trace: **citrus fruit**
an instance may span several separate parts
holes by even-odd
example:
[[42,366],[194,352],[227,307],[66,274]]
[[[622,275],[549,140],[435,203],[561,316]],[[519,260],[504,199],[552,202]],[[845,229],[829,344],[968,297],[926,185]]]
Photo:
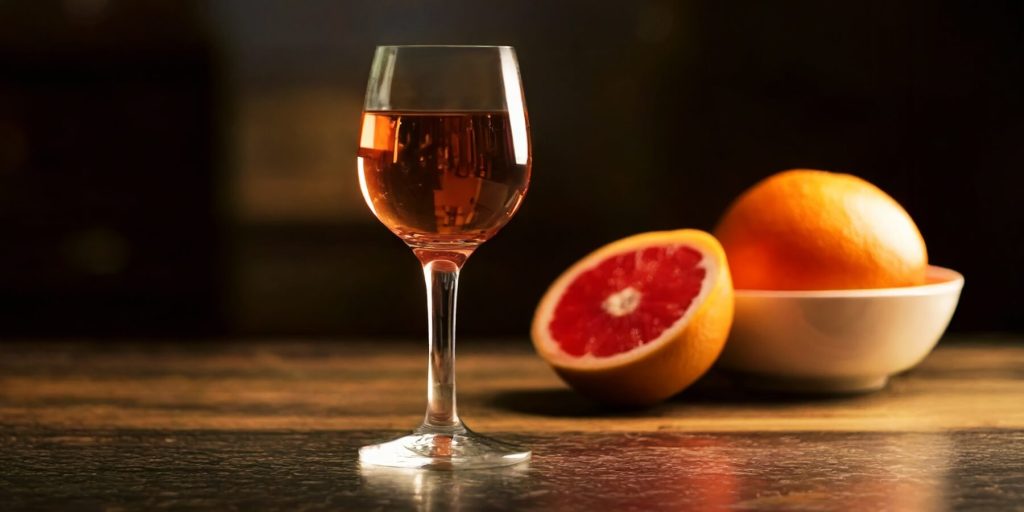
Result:
[[705,373],[721,352],[732,322],[733,294],[729,268],[720,244],[710,234],[694,229],[639,234],[612,243],[593,252],[566,270],[545,293],[534,315],[532,337],[536,350],[572,388],[594,399],[620,405],[650,405],[678,393]]
[[736,289],[803,290],[877,288],[910,286],[924,283],[927,261],[925,242],[911,217],[894,199],[874,185],[853,175],[814,170],[798,169],[782,172],[766,178],[743,193],[728,209],[714,232],[728,254]]

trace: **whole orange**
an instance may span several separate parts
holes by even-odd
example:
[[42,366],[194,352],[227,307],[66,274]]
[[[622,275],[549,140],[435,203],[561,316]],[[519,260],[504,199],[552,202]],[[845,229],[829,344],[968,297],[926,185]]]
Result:
[[923,284],[927,265],[927,253],[924,240],[909,214],[890,196],[874,185],[853,175],[795,168],[770,176],[747,190],[729,207],[714,233],[725,249],[736,289],[811,290],[899,287]]

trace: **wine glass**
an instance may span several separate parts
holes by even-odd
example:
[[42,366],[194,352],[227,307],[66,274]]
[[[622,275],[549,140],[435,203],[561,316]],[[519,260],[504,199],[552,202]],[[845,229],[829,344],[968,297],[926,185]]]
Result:
[[528,122],[515,51],[509,46],[381,46],[376,49],[366,93],[357,162],[361,192],[374,215],[411,248],[423,267],[426,284],[429,337],[427,409],[422,425],[408,436],[359,449],[361,463],[397,467],[456,469],[502,466],[529,460],[530,451],[471,432],[459,418],[456,408],[454,359],[456,298],[459,271],[473,250],[498,232],[519,208],[527,189],[532,166]]

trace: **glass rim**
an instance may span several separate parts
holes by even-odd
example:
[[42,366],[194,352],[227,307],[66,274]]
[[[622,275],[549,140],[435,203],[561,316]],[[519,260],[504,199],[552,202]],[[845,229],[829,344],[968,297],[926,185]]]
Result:
[[478,49],[514,49],[514,47],[510,45],[466,45],[444,44],[404,44],[400,45],[377,45],[376,49],[387,49],[391,48],[395,49],[412,48],[460,48],[469,49],[473,48]]

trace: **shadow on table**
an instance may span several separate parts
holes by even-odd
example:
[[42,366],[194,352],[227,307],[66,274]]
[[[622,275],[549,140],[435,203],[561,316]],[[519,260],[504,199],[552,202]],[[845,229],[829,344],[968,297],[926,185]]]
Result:
[[740,405],[789,404],[839,402],[861,399],[864,395],[824,395],[789,393],[761,390],[742,386],[725,373],[712,371],[686,390],[655,406],[644,408],[633,408],[609,406],[587,398],[567,388],[511,390],[495,393],[488,401],[489,405],[506,411],[552,417],[636,417],[649,416],[665,410],[689,404],[705,406],[734,407]]

